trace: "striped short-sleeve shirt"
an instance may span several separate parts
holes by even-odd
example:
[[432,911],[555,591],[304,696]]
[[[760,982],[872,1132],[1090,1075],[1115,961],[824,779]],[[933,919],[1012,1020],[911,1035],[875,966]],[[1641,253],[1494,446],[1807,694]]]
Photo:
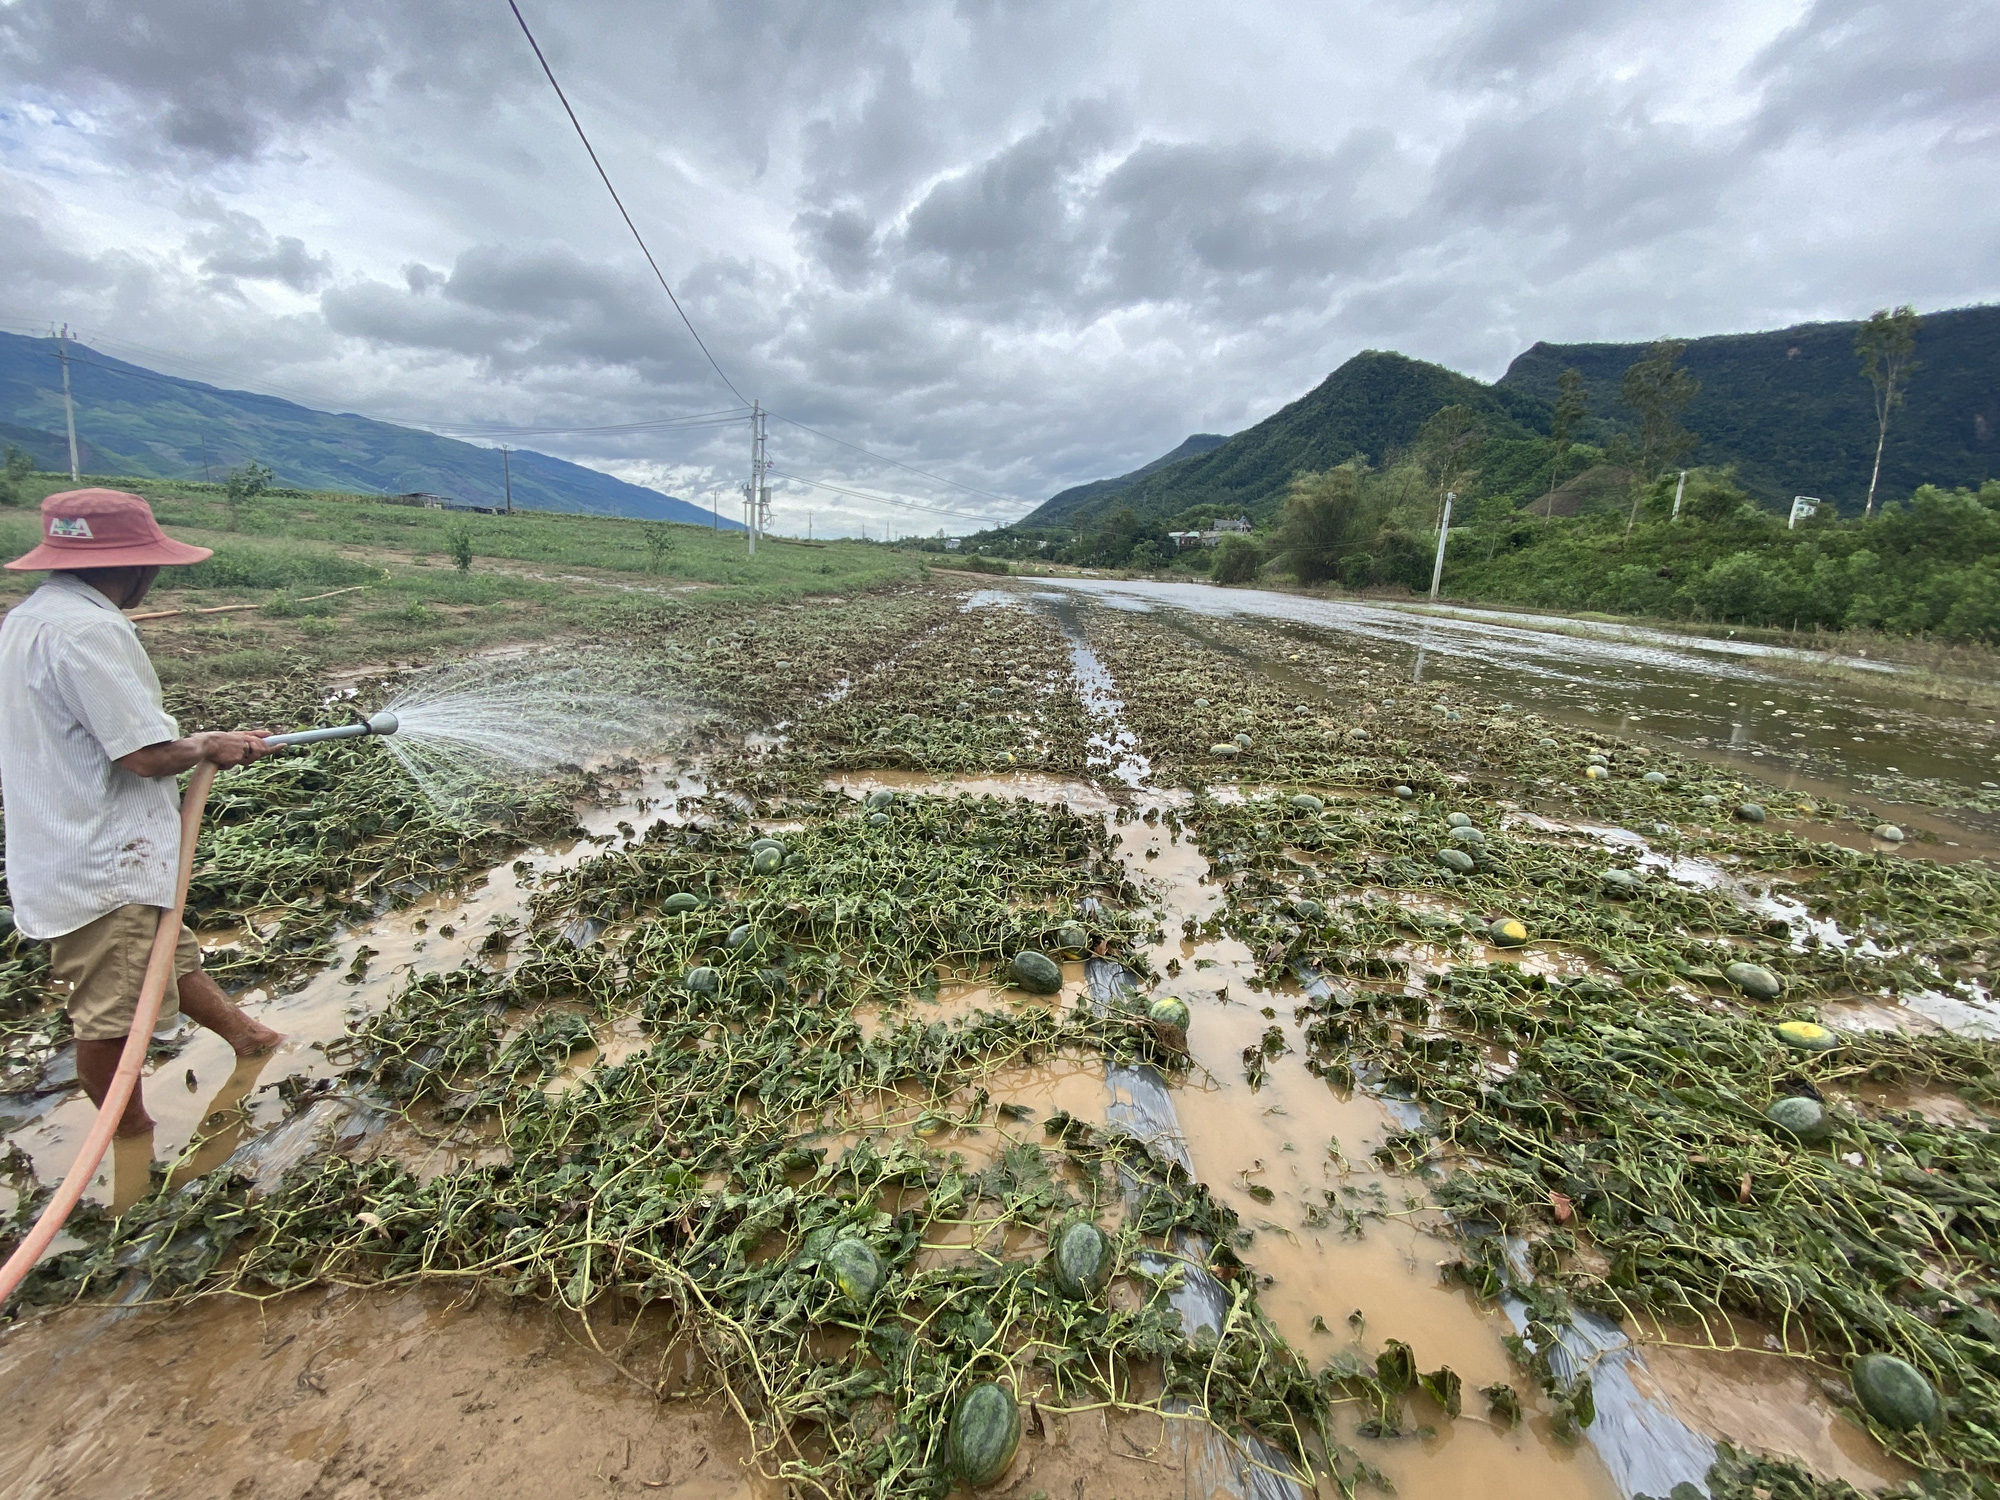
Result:
[[161,686],[134,627],[108,599],[80,579],[57,572],[0,622],[0,797],[4,797],[6,878],[17,925],[29,938],[60,937],[125,904],[172,905],[177,871],[180,795],[175,777],[143,778],[115,764],[134,750],[179,737],[177,722],[164,711]]

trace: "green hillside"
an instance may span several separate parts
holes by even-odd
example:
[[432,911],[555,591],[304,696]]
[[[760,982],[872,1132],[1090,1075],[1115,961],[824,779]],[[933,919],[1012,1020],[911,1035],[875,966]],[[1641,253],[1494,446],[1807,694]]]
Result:
[[1366,351],[1348,360],[1310,393],[1204,454],[1182,460],[1051,516],[1054,499],[1015,525],[1021,530],[1091,521],[1115,504],[1130,507],[1145,521],[1163,523],[1197,508],[1245,512],[1257,521],[1272,516],[1294,474],[1332,468],[1359,454],[1376,460],[1411,443],[1426,420],[1446,405],[1463,405],[1484,416],[1495,434],[1521,436],[1548,426],[1548,405],[1536,394],[1486,384],[1444,368],[1390,352]]
[[[1786,504],[1795,493],[1819,496],[1849,515],[1861,511],[1877,439],[1871,388],[1858,371],[1853,349],[1857,322],[1807,324],[1770,332],[1703,337],[1687,341],[1680,363],[1702,383],[1683,420],[1700,441],[1692,461],[1709,466],[1734,465],[1743,488],[1765,503]],[[1917,369],[1892,423],[1882,473],[1882,493],[1907,495],[1922,484],[1976,488],[2000,470],[2000,307],[1988,306],[1926,314],[1918,331]],[[1644,344],[1536,344],[1513,361],[1498,388],[1552,401],[1559,372],[1573,366],[1584,376],[1598,439],[1615,429],[1635,430],[1635,417],[1618,402],[1623,372],[1645,352]]]
[[1138,481],[1168,466],[1211,451],[1228,441],[1220,434],[1192,434],[1169,453],[1122,476],[1088,482],[1063,491],[1052,497],[1018,525],[1058,526],[1079,515],[1095,515],[1102,507],[1102,501],[1129,488]]
[[[70,368],[77,413],[80,467],[86,472],[164,479],[200,479],[254,459],[275,470],[279,483],[303,489],[377,493],[433,492],[479,506],[500,506],[506,492],[497,450],[351,414],[321,412],[292,402],[160,374],[72,342]],[[709,510],[598,471],[528,449],[510,455],[512,499],[515,508],[617,515],[710,525]],[[69,458],[55,341],[0,333],[0,441],[21,447],[42,469],[68,471]],[[722,529],[741,529],[738,522],[721,520]]]

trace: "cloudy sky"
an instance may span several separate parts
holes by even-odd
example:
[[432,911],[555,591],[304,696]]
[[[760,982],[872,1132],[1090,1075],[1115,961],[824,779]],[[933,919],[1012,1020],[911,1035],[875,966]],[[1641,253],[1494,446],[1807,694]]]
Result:
[[[771,425],[777,470],[961,513],[950,517],[779,484],[778,529],[953,528],[1014,517],[1061,486],[1135,467],[1197,431],[1234,432],[1296,397],[1361,348],[1393,348],[1492,380],[1534,340],[1649,339],[1853,317],[1893,301],[1932,309],[2000,298],[2000,7],[1987,0],[1688,0],[1662,7],[1603,0],[1269,0],[1260,6],[1159,0],[680,0],[520,0],[527,17],[656,257],[735,389],[793,420],[940,477],[898,469],[779,421]],[[179,373],[439,430],[611,426],[729,408],[736,400],[686,334],[607,197],[503,0],[0,0],[0,326],[31,333],[65,318],[106,351]],[[732,426],[542,435],[520,441],[697,499],[742,477],[748,435]]]

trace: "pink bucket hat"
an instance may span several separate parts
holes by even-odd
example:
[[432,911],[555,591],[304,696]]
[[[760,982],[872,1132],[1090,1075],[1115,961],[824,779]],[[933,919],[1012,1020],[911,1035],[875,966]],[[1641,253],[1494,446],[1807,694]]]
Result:
[[51,494],[41,504],[43,542],[29,553],[4,565],[7,570],[21,571],[192,564],[211,557],[212,550],[175,541],[162,532],[147,502],[138,495],[98,487]]

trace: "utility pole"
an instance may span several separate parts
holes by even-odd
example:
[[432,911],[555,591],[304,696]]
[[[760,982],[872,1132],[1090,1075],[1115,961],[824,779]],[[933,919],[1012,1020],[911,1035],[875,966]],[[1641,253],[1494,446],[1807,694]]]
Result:
[[58,336],[58,355],[62,368],[63,389],[67,426],[71,478],[73,483],[80,482],[78,450],[66,346],[68,326],[64,323]]
[[808,516],[808,541],[812,540],[813,532],[813,514],[809,509]]
[[1683,495],[1685,490],[1687,472],[1684,468],[1680,473],[1673,503],[1671,520],[1677,521],[1681,512]]
[[752,456],[750,478],[744,489],[749,557],[755,557],[757,535],[769,523],[770,491],[765,479],[771,464],[766,454],[766,416],[758,402],[753,402],[752,425]]
[[213,483],[212,471],[209,459],[204,430],[201,436],[201,442],[205,482]]
[[505,508],[508,515],[512,515],[511,490],[511,478],[508,448],[504,444],[499,446],[503,462],[503,484],[505,488]]
[[1448,490],[1445,497],[1435,561],[1429,596],[1434,603],[1438,598],[1452,506],[1456,494]]
[[719,507],[718,490],[711,488],[712,529],[719,534]]

